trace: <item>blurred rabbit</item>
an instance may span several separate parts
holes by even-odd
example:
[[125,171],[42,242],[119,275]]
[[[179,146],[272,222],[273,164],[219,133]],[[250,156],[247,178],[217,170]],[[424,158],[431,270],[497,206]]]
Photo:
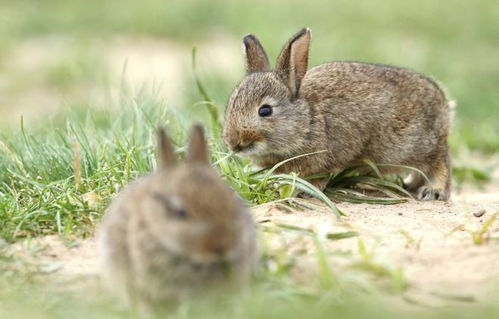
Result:
[[[312,152],[327,151],[295,159],[281,166],[278,171],[288,173],[293,171],[303,176],[334,172],[361,163],[364,158],[378,163],[408,165],[420,169],[430,178],[430,184],[419,174],[410,175],[405,181],[407,189],[415,193],[419,200],[447,200],[450,194],[451,174],[447,139],[451,117],[452,103],[447,100],[441,88],[431,79],[408,69],[384,65],[355,62],[332,62],[319,65],[307,71],[311,31],[305,28],[292,37],[285,45],[277,60],[276,67],[272,70],[265,51],[255,36],[249,35],[244,38],[247,64],[247,75],[235,89],[228,102],[223,133],[225,142],[231,150],[249,157],[252,162],[261,167],[268,167],[291,157]],[[316,179],[311,182],[322,189],[326,186],[326,179]]]
[[142,311],[148,312],[160,305],[176,304],[184,299],[214,290],[240,286],[248,280],[257,259],[257,250],[255,226],[251,216],[241,201],[210,165],[202,127],[194,126],[187,150],[185,163],[177,163],[172,147],[163,129],[159,129],[159,164],[155,172],[127,186],[107,209],[100,228],[98,243],[104,275],[111,287]]

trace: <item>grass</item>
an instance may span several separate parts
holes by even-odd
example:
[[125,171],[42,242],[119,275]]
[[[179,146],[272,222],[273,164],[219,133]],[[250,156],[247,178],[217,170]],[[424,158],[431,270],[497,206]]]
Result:
[[499,211],[498,211],[488,218],[483,225],[476,230],[472,231],[471,232],[473,243],[476,245],[482,245],[488,242],[490,238],[490,229],[496,221],[496,220],[499,215]]

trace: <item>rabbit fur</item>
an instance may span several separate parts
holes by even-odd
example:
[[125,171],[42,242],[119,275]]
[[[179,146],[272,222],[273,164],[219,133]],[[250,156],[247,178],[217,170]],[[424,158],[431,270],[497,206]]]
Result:
[[[307,70],[311,31],[307,27],[290,38],[283,48],[273,70],[261,44],[255,36],[249,35],[243,39],[246,53],[247,74],[234,90],[228,101],[226,110],[223,135],[225,142],[231,150],[248,157],[255,164],[262,167],[270,167],[291,157],[314,152],[325,151],[295,159],[279,167],[278,172],[295,172],[302,176],[334,172],[361,163],[365,159],[378,163],[405,165],[417,168],[428,176],[429,182],[419,174],[410,174],[405,181],[405,186],[421,200],[446,200],[450,197],[451,178],[449,150],[447,140],[451,118],[452,104],[436,82],[425,76],[408,69],[386,65],[355,62],[338,62],[324,63]],[[311,182],[322,189],[326,186],[326,179],[316,179]],[[261,117],[259,113],[263,107],[267,108]]]
[[201,126],[194,126],[187,150],[185,163],[177,163],[172,147],[163,129],[159,130],[159,164],[155,172],[127,186],[110,205],[106,212],[99,230],[98,243],[104,278],[111,287],[134,306],[147,312],[155,307],[175,304],[187,298],[200,295],[204,292],[240,286],[247,281],[256,263],[257,253],[255,226],[251,216],[242,202],[209,164],[207,147]]

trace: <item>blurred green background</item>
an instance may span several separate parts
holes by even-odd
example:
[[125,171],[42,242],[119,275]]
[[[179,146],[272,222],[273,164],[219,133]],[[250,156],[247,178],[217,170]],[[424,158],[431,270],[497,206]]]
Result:
[[285,40],[303,26],[311,27],[313,34],[310,63],[314,65],[331,60],[356,60],[405,66],[434,77],[446,88],[449,96],[458,102],[456,123],[451,140],[454,146],[461,144],[489,153],[499,149],[499,9],[496,0],[463,1],[456,0],[378,1],[303,1],[255,0],[251,1],[191,0],[153,0],[131,1],[105,0],[100,1],[24,0],[13,1],[3,0],[0,5],[0,127],[17,126],[21,115],[40,124],[40,119],[53,116],[62,108],[106,106],[105,97],[121,82],[123,69],[126,62],[126,78],[139,88],[145,82],[165,98],[180,107],[199,100],[191,78],[190,48],[198,46],[199,68],[208,90],[219,104],[224,105],[231,90],[244,73],[241,39],[247,32],[257,34],[273,60]]

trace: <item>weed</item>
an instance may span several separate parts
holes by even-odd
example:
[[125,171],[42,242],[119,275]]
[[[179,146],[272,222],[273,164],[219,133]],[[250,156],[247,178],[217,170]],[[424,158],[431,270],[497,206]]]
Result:
[[471,237],[472,235],[472,240],[475,245],[481,245],[487,243],[490,237],[490,232],[489,234],[490,229],[495,222],[497,218],[499,215],[499,211],[498,211],[488,218],[478,229],[470,231]]

